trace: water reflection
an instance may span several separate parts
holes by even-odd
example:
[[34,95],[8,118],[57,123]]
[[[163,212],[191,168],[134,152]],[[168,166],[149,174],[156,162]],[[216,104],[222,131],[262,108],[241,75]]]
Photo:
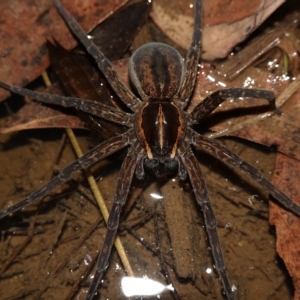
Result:
[[142,278],[128,277],[123,277],[121,281],[121,285],[124,295],[128,297],[135,296],[148,296],[157,295],[161,293],[166,290],[169,290],[174,291],[174,289],[172,285],[171,284],[166,286],[156,281],[149,279],[146,277]]

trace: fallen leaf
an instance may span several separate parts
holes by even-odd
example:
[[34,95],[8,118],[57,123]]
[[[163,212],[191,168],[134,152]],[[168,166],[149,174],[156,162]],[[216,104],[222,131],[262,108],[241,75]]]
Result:
[[[1,13],[0,18],[0,76],[1,80],[9,84],[20,86],[24,86],[39,76],[49,65],[49,60],[45,43],[47,38],[55,37],[55,39],[67,49],[72,49],[77,43],[64,22],[52,4],[50,0],[33,1],[25,0],[14,0],[12,1],[1,1],[0,6]],[[63,3],[70,13],[77,18],[84,29],[88,32],[112,13],[127,2],[127,0],[98,1],[94,0],[75,1],[65,0]],[[0,89],[0,100],[4,99],[10,94],[3,89]]]
[[[292,213],[287,211],[272,201],[270,201],[270,215],[269,217],[270,223],[276,227],[277,239],[276,245],[278,253],[284,261],[289,273],[292,278],[295,290],[294,299],[296,300],[300,299],[300,246],[299,242],[300,230],[300,219]],[[288,157],[282,154],[278,153],[276,159],[275,171],[274,171],[272,179],[273,184],[279,188],[290,197],[300,206],[300,187],[299,183],[300,173],[300,161]]]
[[[91,100],[100,101],[108,105],[112,105],[112,92],[103,76],[99,71],[95,64],[91,64],[89,55],[81,55],[83,50],[70,52],[66,50],[55,40],[53,43],[47,42],[48,51],[52,66],[63,90],[57,84],[46,90],[46,92],[59,95],[66,93],[67,95]],[[115,60],[121,56],[129,46],[148,16],[151,5],[146,1],[138,1],[129,3],[113,14],[93,30],[90,34],[96,44],[105,54],[108,59]],[[94,128],[88,128],[94,132],[99,132],[102,137],[107,136],[107,132],[117,134],[121,129],[113,123],[106,124],[106,121],[96,119],[96,117],[91,118],[86,116],[83,120],[74,115],[67,114],[63,114],[61,108],[57,108],[45,107],[33,102],[21,108],[11,119],[4,128],[0,128],[0,133],[6,133],[28,129],[41,128],[84,128],[84,121]]]
[[84,124],[77,116],[71,115],[67,115],[65,111],[58,110],[33,102],[26,105],[16,114],[13,117],[4,127],[0,128],[0,133],[4,134],[24,130],[42,128],[80,128],[85,129]]
[[[209,60],[213,60],[226,57],[233,47],[247,38],[256,28],[260,26],[262,22],[284,2],[284,0],[259,0],[249,1],[245,0],[225,2],[220,0],[208,1],[204,3],[204,11],[203,24],[204,22],[202,49],[202,58]],[[178,1],[158,0],[153,2],[153,9],[151,15],[154,21],[165,34],[184,49],[189,47],[191,40],[191,34],[193,26],[193,6],[184,1]]]

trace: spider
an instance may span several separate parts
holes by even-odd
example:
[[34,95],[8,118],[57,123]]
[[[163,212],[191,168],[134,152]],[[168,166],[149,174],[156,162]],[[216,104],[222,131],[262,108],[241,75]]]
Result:
[[146,169],[151,169],[158,175],[164,172],[177,172],[179,180],[190,180],[196,200],[202,210],[206,229],[216,269],[221,279],[226,297],[234,300],[234,295],[226,269],[221,247],[216,228],[217,222],[210,201],[205,181],[199,164],[190,145],[204,150],[234,168],[242,170],[267,191],[285,208],[300,216],[300,207],[264,177],[261,172],[216,141],[199,134],[192,128],[194,124],[198,124],[225,100],[230,97],[250,97],[266,99],[275,109],[275,97],[272,91],[239,88],[221,89],[211,94],[190,112],[186,111],[194,88],[200,54],[202,31],[202,0],[194,0],[195,21],[191,45],[184,60],[174,48],[162,43],[151,43],[144,45],[135,51],[129,61],[129,76],[137,94],[132,92],[122,81],[108,60],[86,35],[78,24],[65,9],[58,0],[51,0],[74,34],[94,59],[113,89],[122,101],[133,113],[128,113],[97,102],[71,97],[67,97],[35,92],[22,88],[8,85],[0,81],[0,86],[14,93],[30,97],[38,101],[77,109],[115,123],[127,126],[128,130],[101,143],[65,168],[53,179],[18,203],[0,211],[0,218],[16,212],[28,205],[37,201],[71,178],[74,172],[88,167],[121,149],[128,147],[128,151],[118,176],[115,194],[108,222],[106,235],[97,261],[95,274],[86,298],[91,300],[94,296],[107,267],[114,240],[119,226],[120,214],[128,196],[133,176],[143,180]]

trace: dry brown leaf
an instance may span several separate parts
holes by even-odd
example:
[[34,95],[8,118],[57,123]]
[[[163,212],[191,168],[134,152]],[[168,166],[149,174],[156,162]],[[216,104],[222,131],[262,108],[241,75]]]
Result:
[[[270,202],[270,223],[276,226],[277,242],[276,244],[278,253],[284,261],[293,281],[295,290],[294,299],[296,300],[300,299],[300,245],[299,241],[300,233],[300,221],[298,217],[282,208],[273,202]],[[300,206],[300,187],[299,183],[300,173],[300,162],[296,160],[279,153],[276,158],[276,162],[275,171],[273,175],[272,182],[291,198]]]
[[[204,26],[202,47],[203,51],[202,55],[203,59],[212,60],[219,58],[223,58],[228,55],[232,48],[245,39],[273,12],[285,1],[283,0],[256,0],[252,1],[244,0],[225,2],[221,0],[214,0],[204,2],[204,24],[210,26]],[[193,8],[187,1],[178,1],[159,0],[154,1],[153,8],[151,15],[155,22],[165,34],[183,48],[187,49],[190,45],[193,22]]]
[[[31,1],[27,0],[13,0],[11,1],[1,1],[0,4],[0,75],[1,80],[9,84],[23,86],[35,79],[49,66],[49,62],[45,43],[47,38],[55,37],[55,39],[67,49],[71,49],[77,44],[66,25],[55,9],[50,0]],[[89,31],[106,18],[114,11],[128,1],[126,0],[116,0],[100,2],[95,0],[78,0],[74,1],[68,0],[63,1],[63,3],[70,13],[79,19],[84,30]],[[4,99],[10,94],[3,89],[0,89],[0,100]]]
[[30,129],[45,128],[80,128],[84,129],[84,124],[77,116],[73,115],[68,115],[63,113],[59,110],[54,109],[37,103],[33,102],[27,104],[19,110],[7,124],[2,128],[0,128],[0,133],[4,134],[18,131]]

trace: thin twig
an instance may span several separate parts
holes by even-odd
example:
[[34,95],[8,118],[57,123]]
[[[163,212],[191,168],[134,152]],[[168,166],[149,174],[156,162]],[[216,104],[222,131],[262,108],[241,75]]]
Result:
[[[89,169],[85,169],[84,172],[90,186],[92,192],[98,204],[101,213],[106,223],[108,222],[109,213],[101,193],[94,178]],[[135,276],[132,269],[128,258],[124,248],[119,237],[117,236],[114,243],[116,249],[124,267],[126,272],[130,276]],[[79,159],[83,154],[81,149],[76,138],[72,129],[66,129],[66,132],[70,140],[76,154]],[[52,86],[50,80],[46,72],[43,72],[42,76],[46,86],[48,87]]]

